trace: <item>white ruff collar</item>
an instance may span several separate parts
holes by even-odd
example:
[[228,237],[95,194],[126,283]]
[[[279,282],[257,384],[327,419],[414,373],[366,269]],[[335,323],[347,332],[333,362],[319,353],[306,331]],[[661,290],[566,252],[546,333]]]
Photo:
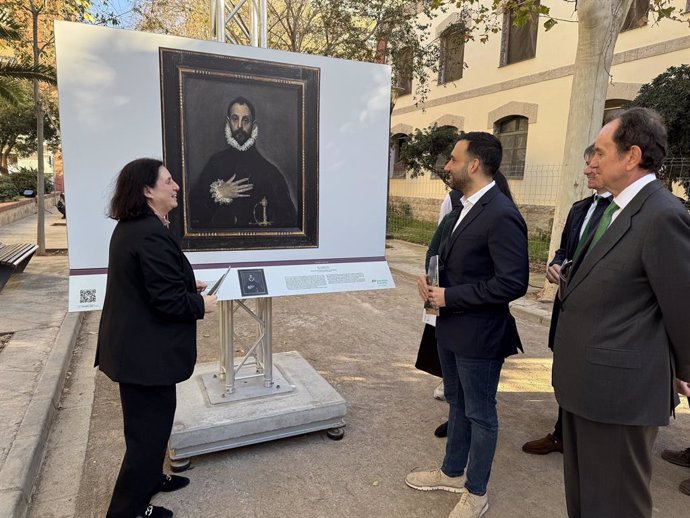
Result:
[[232,147],[240,151],[246,151],[255,144],[258,133],[258,126],[255,124],[253,128],[252,133],[250,137],[244,144],[240,145],[235,139],[232,135],[232,130],[231,130],[229,122],[226,122],[225,129],[225,134],[227,143]]

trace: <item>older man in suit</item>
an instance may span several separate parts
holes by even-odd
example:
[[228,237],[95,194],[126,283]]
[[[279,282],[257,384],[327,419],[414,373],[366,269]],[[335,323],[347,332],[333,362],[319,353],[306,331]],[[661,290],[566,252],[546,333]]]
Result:
[[504,358],[517,352],[521,346],[515,322],[509,311],[508,303],[526,293],[528,281],[527,227],[513,202],[499,189],[494,178],[499,179],[502,150],[500,141],[489,133],[473,132],[460,135],[445,169],[451,175],[450,186],[463,192],[463,208],[455,214],[456,221],[448,222],[452,229],[439,247],[440,287],[427,286],[425,275],[418,278],[418,287],[421,298],[440,308],[436,332],[446,400],[449,404],[448,438],[445,457],[440,469],[410,473],[406,478],[407,486],[424,491],[439,489],[462,494],[460,501],[450,514],[450,518],[480,518],[488,509],[487,486],[497,441],[498,425],[496,406],[497,387]]
[[665,156],[667,141],[666,130],[657,112],[642,108],[634,108],[626,111],[602,128],[595,142],[595,153],[590,164],[614,198],[604,214],[596,231],[574,263],[561,292],[561,311],[555,338],[553,380],[557,400],[563,409],[564,452],[564,473],[567,509],[570,518],[647,518],[653,515],[650,489],[652,448],[659,426],[668,424],[669,415],[678,403],[676,388],[688,396],[690,375],[690,323],[684,303],[690,295],[690,215],[677,199],[654,177]]
[[[603,213],[610,202],[612,197],[603,185],[601,178],[595,174],[590,165],[590,161],[594,153],[593,143],[584,150],[585,165],[584,174],[587,179],[588,188],[595,190],[595,194],[587,197],[573,204],[568,214],[564,228],[562,232],[560,245],[547,269],[546,278],[550,282],[558,285],[561,265],[565,262],[573,259],[582,249],[588,238],[597,227]],[[527,442],[521,447],[525,453],[543,455],[555,452],[563,453],[562,432],[562,410],[559,406],[557,420],[554,427],[554,431],[542,438]],[[553,345],[560,308],[560,300],[556,297],[553,306],[548,339],[548,347],[553,350]]]

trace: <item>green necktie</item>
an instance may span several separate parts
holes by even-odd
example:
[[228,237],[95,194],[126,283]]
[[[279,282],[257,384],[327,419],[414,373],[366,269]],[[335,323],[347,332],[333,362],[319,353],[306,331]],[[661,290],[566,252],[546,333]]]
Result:
[[597,194],[594,195],[595,201],[595,206],[584,230],[579,240],[575,251],[572,258],[573,260],[579,256],[592,231],[592,226],[593,221],[596,217],[597,209],[599,205],[603,203],[607,203],[607,198],[601,196]]
[[590,251],[598,241],[603,235],[609,226],[610,225],[613,213],[619,208],[617,204],[612,200],[609,205],[604,212],[595,233],[593,238],[589,247]]

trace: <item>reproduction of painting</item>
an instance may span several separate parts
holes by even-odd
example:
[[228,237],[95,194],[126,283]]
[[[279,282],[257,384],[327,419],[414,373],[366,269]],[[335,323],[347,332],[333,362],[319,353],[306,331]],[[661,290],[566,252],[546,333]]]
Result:
[[171,219],[171,228],[180,238],[184,249],[189,251],[300,248],[318,247],[318,201],[319,69],[305,66],[163,48],[159,51],[160,61],[164,160],[174,179],[180,185],[179,208]]
[[244,297],[263,295],[268,295],[268,291],[263,269],[245,269],[243,270],[238,270],[238,275],[241,294]]

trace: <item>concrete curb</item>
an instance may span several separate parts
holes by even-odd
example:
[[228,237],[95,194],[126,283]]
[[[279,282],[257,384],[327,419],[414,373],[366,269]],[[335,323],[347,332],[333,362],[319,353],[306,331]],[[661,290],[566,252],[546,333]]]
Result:
[[522,305],[524,299],[519,299],[510,304],[510,308],[511,312],[514,316],[518,316],[523,319],[538,324],[546,326],[550,326],[551,320],[551,311],[536,307]]
[[51,425],[59,406],[66,373],[68,369],[83,317],[83,313],[67,313],[57,334],[54,344],[13,443],[0,473],[0,518],[23,518],[26,514],[36,480],[40,470]]

